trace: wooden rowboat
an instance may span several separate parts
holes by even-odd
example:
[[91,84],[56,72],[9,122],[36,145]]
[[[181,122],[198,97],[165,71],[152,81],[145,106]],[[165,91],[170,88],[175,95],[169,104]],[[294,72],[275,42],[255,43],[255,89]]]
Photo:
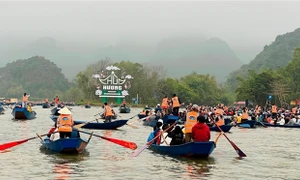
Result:
[[[222,125],[220,126],[219,126],[222,130],[224,132],[229,132],[232,127],[232,125]],[[213,131],[220,132],[219,128],[215,126],[214,127],[210,127],[210,131]]]
[[237,123],[238,127],[240,125],[242,125],[241,127],[243,127],[243,125],[241,124],[246,124],[250,125],[251,128],[254,128],[256,123],[256,120],[249,120],[239,123]]
[[[76,137],[59,139],[52,141],[51,142],[49,138],[45,138],[42,142],[41,140],[42,147],[50,151],[58,153],[65,153],[69,154],[74,153],[82,153],[88,144],[92,136],[92,133],[87,141],[79,137]],[[77,134],[77,133],[78,132],[74,133]]]
[[36,116],[36,112],[31,110],[31,107],[30,109],[21,107],[19,106],[15,106],[12,111],[12,116],[13,114],[14,119],[21,119],[30,120],[35,118]]
[[119,113],[130,113],[130,107],[128,107],[120,106],[119,111]]
[[192,142],[186,143],[179,145],[163,146],[152,144],[150,145],[150,149],[156,152],[163,153],[161,154],[166,154],[172,156],[182,156],[189,157],[206,158],[212,153],[215,148],[215,144],[213,141],[210,141],[206,142]]
[[[262,122],[265,126],[272,127],[288,128],[300,128],[300,125],[282,125],[276,124],[276,125],[263,122]],[[261,125],[263,124],[258,124],[257,122],[257,125]]]
[[[83,126],[82,127],[82,128],[89,129],[94,129],[107,130],[116,129],[123,126],[127,123],[128,120],[116,120],[114,121],[105,123],[101,122],[90,122]],[[78,120],[74,120],[74,125],[86,123],[87,121]]]

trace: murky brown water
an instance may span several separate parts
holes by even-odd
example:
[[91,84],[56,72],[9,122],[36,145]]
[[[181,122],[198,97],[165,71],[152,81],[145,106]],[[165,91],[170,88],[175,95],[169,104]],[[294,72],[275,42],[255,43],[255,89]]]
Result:
[[[174,158],[163,155],[156,154],[146,148],[139,156],[134,158],[129,156],[133,150],[127,149],[99,138],[93,137],[90,142],[85,153],[78,155],[69,156],[50,153],[40,149],[40,143],[38,139],[31,140],[21,145],[11,148],[10,152],[0,153],[0,179],[39,179],[37,180],[49,179],[132,179],[224,179],[300,179],[300,143],[299,139],[300,129],[267,128],[245,129],[233,128],[228,136],[236,145],[246,153],[248,157],[238,160],[237,155],[232,147],[224,137],[221,137],[218,142],[217,147],[208,159],[204,160],[200,160],[181,158]],[[27,121],[13,121],[10,109],[0,116],[1,127],[0,128],[0,144],[12,141],[19,140],[35,136],[36,131],[41,134],[47,133],[53,123],[49,117],[50,113],[50,109],[42,109],[42,107],[36,106],[32,108],[38,113],[36,119]],[[153,129],[150,127],[145,127],[134,118],[130,122],[135,124],[140,129],[134,129],[128,126],[123,126],[120,130],[110,131],[93,130],[97,134],[136,142],[140,149],[144,145],[149,133]],[[95,114],[104,110],[99,107],[92,107],[90,110],[83,107],[73,107],[73,115],[74,119],[88,120],[93,120]],[[137,114],[142,109],[132,109],[131,114],[119,114],[125,119]],[[212,132],[212,139],[214,139],[218,133]]]

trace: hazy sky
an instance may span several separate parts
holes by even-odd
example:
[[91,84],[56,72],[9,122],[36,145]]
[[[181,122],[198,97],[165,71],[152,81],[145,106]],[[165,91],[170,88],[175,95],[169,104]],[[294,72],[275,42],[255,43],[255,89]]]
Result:
[[165,37],[180,35],[203,35],[207,37],[218,37],[227,42],[233,50],[237,53],[238,57],[244,61],[261,51],[264,45],[273,41],[277,35],[293,31],[300,26],[299,13],[300,1],[285,1],[277,2],[267,1],[263,2],[253,1],[244,2],[230,1],[217,1],[213,2],[203,1],[167,1],[163,2],[153,1],[144,1],[140,2],[134,1],[113,1],[107,2],[103,1],[77,2],[68,1],[62,2],[46,2],[27,1],[11,2],[0,1],[0,43],[8,40],[34,40],[40,37],[53,37],[55,40],[65,42],[82,42],[86,43],[113,44],[125,39],[131,39],[151,43],[155,43]]

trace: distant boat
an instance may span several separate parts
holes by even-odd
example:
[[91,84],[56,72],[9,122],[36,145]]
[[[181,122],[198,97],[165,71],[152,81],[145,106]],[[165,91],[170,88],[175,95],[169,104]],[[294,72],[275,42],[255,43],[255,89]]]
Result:
[[120,106],[119,109],[119,113],[130,113],[130,107],[124,106]]
[[14,119],[18,119],[22,120],[20,119],[30,120],[35,118],[36,116],[36,112],[32,110],[30,106],[27,106],[27,108],[24,108],[18,105],[14,107],[12,111],[12,116],[13,114]]
[[50,108],[50,104],[48,103],[43,103],[42,106],[42,108]]
[[4,114],[5,109],[4,108],[2,104],[0,104],[0,114]]
[[91,105],[85,105],[85,108],[91,108]]
[[262,124],[258,124],[258,123],[255,125],[262,125],[263,124],[264,125],[268,127],[273,127],[288,128],[300,128],[300,125],[294,124],[296,125],[283,125],[277,124],[273,125],[275,124],[271,124],[264,122],[262,122]]

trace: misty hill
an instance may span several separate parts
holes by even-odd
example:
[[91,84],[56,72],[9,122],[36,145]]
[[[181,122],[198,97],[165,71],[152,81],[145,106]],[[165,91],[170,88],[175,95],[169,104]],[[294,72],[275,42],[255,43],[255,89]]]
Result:
[[270,45],[266,45],[262,51],[248,64],[241,66],[241,68],[231,73],[227,80],[227,84],[231,86],[233,91],[237,87],[237,83],[236,78],[239,76],[244,77],[248,74],[248,70],[254,70],[258,72],[263,69],[276,69],[281,67],[285,67],[292,59],[293,54],[294,50],[296,47],[300,47],[300,28],[299,28],[292,32],[277,36],[274,42],[273,41]]
[[62,68],[62,71],[67,78],[72,79],[76,76],[76,74],[85,69],[90,64],[107,57],[116,62],[126,60],[141,63],[158,64],[163,65],[166,70],[168,76],[177,77],[183,76],[189,74],[193,71],[200,73],[215,75],[218,81],[224,81],[226,76],[235,69],[239,68],[241,63],[234,53],[230,48],[227,43],[217,38],[207,39],[203,37],[191,36],[187,36],[183,37],[174,37],[163,39],[155,45],[151,45],[137,40],[131,40],[121,41],[115,45],[104,46],[96,45],[95,44],[85,48],[85,45],[78,44],[77,43],[75,49],[73,44],[63,45],[52,38],[48,37],[41,38],[28,44],[19,45],[17,49],[12,49],[10,51],[0,52],[0,58],[1,62],[11,62],[17,59],[25,59],[34,56],[43,56],[55,63],[58,67]]
[[31,95],[32,98],[37,98],[54,97],[56,91],[66,91],[70,86],[70,84],[59,68],[53,63],[43,57],[36,56],[28,59],[18,60],[8,64],[4,67],[0,69],[0,96],[9,97],[22,97],[23,93],[26,92]]
[[153,57],[153,61],[158,64],[160,63],[165,66],[168,71],[167,74],[176,77],[180,77],[190,73],[193,71],[203,74],[210,74],[216,76],[218,81],[224,81],[227,75],[234,70],[239,68],[242,64],[233,51],[228,45],[227,43],[218,38],[209,38],[211,39],[188,37],[182,38],[178,38],[169,38],[162,41],[158,44],[156,51]]

